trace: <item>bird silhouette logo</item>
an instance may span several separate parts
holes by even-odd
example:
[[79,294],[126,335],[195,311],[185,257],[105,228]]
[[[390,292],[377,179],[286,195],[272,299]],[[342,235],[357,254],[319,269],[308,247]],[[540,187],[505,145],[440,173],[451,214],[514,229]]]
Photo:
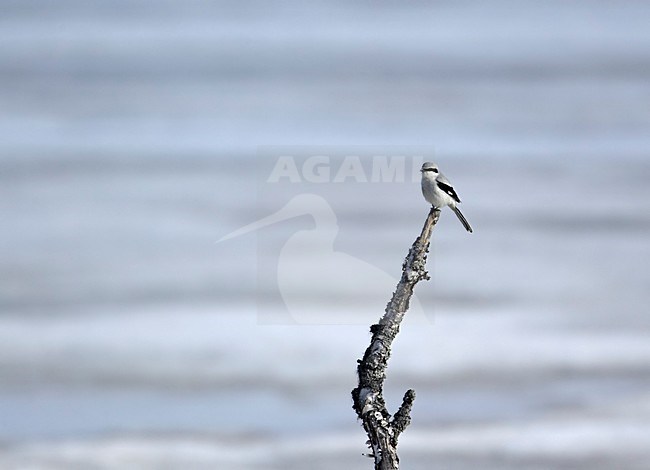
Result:
[[[367,324],[376,321],[382,312],[375,307],[383,306],[395,288],[398,280],[376,266],[347,253],[335,250],[334,245],[339,229],[336,214],[326,199],[319,195],[310,193],[303,193],[295,196],[276,212],[240,228],[221,238],[218,242],[223,242],[299,216],[310,215],[314,222],[313,228],[295,231],[286,241],[280,250],[277,265],[277,287],[289,315],[297,324]],[[418,299],[414,296],[411,300],[408,316],[409,322],[428,323]]]

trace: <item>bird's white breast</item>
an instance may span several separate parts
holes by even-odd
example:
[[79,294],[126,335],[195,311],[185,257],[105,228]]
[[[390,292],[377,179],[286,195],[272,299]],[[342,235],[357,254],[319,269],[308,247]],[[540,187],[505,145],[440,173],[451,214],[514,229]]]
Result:
[[422,192],[426,200],[435,207],[440,208],[449,205],[451,198],[445,193],[439,189],[434,178],[430,178],[425,175],[422,180]]

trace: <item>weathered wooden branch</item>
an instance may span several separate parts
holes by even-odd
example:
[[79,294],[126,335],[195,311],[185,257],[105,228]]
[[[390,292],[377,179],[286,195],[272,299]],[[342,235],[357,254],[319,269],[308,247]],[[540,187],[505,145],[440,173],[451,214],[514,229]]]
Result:
[[362,359],[358,361],[358,386],[352,391],[353,407],[360,419],[369,438],[368,442],[375,464],[375,470],[397,470],[399,465],[397,446],[399,436],[410,423],[410,413],[415,397],[415,390],[409,390],[405,393],[402,405],[392,417],[387,410],[383,396],[383,385],[386,377],[385,373],[392,345],[408,307],[415,285],[421,280],[428,280],[429,276],[425,268],[432,230],[439,218],[440,211],[432,207],[429,213],[421,233],[411,247],[402,266],[402,275],[379,323],[371,326],[370,330],[372,334],[371,342]]

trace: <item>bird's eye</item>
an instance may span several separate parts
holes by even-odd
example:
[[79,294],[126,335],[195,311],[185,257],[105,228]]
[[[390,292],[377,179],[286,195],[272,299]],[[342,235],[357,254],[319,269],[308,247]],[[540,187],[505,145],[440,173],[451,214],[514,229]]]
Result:
[[434,168],[435,169],[432,169],[433,172],[438,173],[438,169]]

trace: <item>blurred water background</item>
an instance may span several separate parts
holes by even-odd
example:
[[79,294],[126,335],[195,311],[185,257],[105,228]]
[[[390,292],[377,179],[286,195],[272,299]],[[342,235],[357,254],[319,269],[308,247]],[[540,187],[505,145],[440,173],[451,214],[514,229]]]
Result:
[[[241,469],[372,468],[364,444],[366,438],[352,412],[349,392],[355,385],[355,365],[368,343],[367,325],[346,321],[351,317],[378,318],[391,293],[350,304],[313,300],[313,311],[342,318],[333,325],[264,324],[259,320],[275,307],[256,284],[258,269],[276,261],[279,252],[259,252],[258,238],[280,241],[311,224],[306,216],[219,244],[216,239],[281,207],[258,197],[258,145],[434,145],[438,162],[456,184],[476,233],[467,236],[450,212],[442,215],[429,264],[434,281],[417,286],[422,307],[436,313],[430,325],[404,324],[395,346],[386,389],[392,411],[408,387],[418,391],[412,423],[399,443],[403,468],[647,469],[650,445],[650,184],[650,4],[640,1],[226,2],[120,0],[111,2],[4,0],[0,10],[0,469],[216,468]],[[416,183],[351,185],[328,196],[340,224],[336,248],[395,276],[428,211]],[[331,271],[314,279],[327,293]]]

